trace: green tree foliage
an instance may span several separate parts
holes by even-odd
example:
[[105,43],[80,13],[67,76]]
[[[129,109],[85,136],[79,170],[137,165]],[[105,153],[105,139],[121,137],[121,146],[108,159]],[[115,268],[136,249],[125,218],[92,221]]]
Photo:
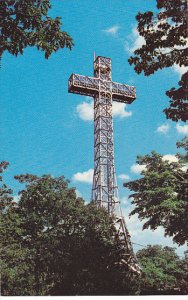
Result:
[[182,294],[186,295],[188,291],[188,261],[187,256],[181,259],[175,252],[174,248],[168,247],[164,247],[157,245],[149,246],[137,252],[137,256],[139,261],[142,268],[142,275],[140,280],[141,284],[141,295],[159,295],[157,294],[165,295]]
[[[138,214],[139,219],[144,220],[143,229],[150,228],[154,231],[158,226],[162,226],[165,230],[165,235],[172,236],[174,241],[180,245],[182,245],[187,241],[188,235],[188,224],[187,220],[188,212],[188,170],[185,170],[188,159],[188,153],[184,154],[177,154],[178,162],[171,162],[163,159],[163,156],[153,151],[151,155],[139,156],[137,158],[137,164],[146,166],[146,170],[142,171],[142,177],[136,180],[124,184],[124,186],[135,192],[129,196],[134,199],[132,202],[135,206],[130,215]],[[182,142],[177,143],[177,147],[183,147],[187,152],[188,148],[188,138],[184,138]]]
[[54,52],[61,48],[67,47],[67,48],[71,49],[73,45],[73,41],[67,32],[61,30],[61,18],[57,17],[54,19],[49,16],[48,12],[51,7],[50,0],[0,0],[0,12],[1,16],[0,23],[0,33],[1,37],[0,48],[0,58],[5,50],[14,55],[23,54],[24,49],[29,46],[36,46],[38,50],[41,50],[45,52],[45,58],[47,58]]
[[[138,24],[138,32],[145,40],[145,44],[140,48],[134,51],[135,56],[131,56],[129,59],[129,63],[134,65],[135,71],[139,74],[143,71],[146,76],[148,76],[160,69],[173,66],[175,64],[179,66],[188,66],[188,48],[186,47],[187,31],[187,0],[157,0],[157,9],[160,11],[156,14],[150,11],[143,13],[139,13],[136,17]],[[164,110],[166,117],[176,121],[180,120],[184,121],[188,120],[188,71],[184,74],[183,74],[179,83],[180,87],[179,89],[172,88],[165,93],[170,97],[170,107]]]
[[4,183],[3,182],[3,176],[1,175],[7,168],[9,164],[8,162],[3,161],[1,162],[0,163],[0,194],[1,200],[0,204],[0,208],[1,212],[3,211],[5,207],[9,205],[12,199],[11,194],[12,194],[12,190],[8,188],[6,184]]
[[2,221],[2,255],[3,261],[2,284],[2,291],[3,295],[116,295],[135,294],[137,287],[136,279],[128,271],[127,266],[122,264],[123,251],[119,240],[114,239],[116,231],[113,224],[113,220],[103,208],[99,209],[93,204],[85,205],[83,199],[77,197],[74,189],[68,187],[68,183],[64,177],[53,178],[47,175],[40,177],[27,174],[15,177],[26,186],[20,193],[20,201],[10,210],[8,206],[4,211]]
[[[29,251],[27,247],[22,247],[22,231],[21,225],[22,221],[16,209],[17,205],[12,195],[12,191],[3,181],[2,175],[0,177],[1,184],[0,189],[0,197],[1,219],[0,225],[1,239],[1,268],[3,291],[4,289],[4,295],[12,295],[18,293],[24,293],[26,289],[28,279],[30,270],[26,262],[28,258],[27,255]],[[6,162],[0,162],[0,173],[1,173],[10,165]]]

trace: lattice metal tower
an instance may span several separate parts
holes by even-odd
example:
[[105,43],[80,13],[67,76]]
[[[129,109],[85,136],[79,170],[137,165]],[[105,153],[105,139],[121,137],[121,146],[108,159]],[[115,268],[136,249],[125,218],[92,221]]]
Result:
[[140,269],[133,251],[129,233],[124,219],[122,215],[118,193],[118,189],[114,164],[114,147],[113,130],[112,107],[112,101],[115,101],[128,104],[132,103],[136,97],[136,88],[128,85],[117,83],[112,81],[111,70],[111,59],[109,58],[99,56],[94,59],[94,77],[82,76],[83,75],[72,74],[69,79],[68,92],[89,96],[94,98],[94,170],[92,194],[92,199],[98,207],[102,206],[106,208],[109,214],[114,214],[116,217],[115,225],[118,231],[118,236],[125,250],[125,261],[133,271],[139,273]]

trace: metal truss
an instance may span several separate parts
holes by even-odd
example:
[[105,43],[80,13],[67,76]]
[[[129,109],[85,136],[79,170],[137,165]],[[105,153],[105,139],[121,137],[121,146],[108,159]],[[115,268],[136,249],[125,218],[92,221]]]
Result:
[[140,269],[133,251],[129,233],[124,219],[121,210],[118,194],[118,190],[114,162],[114,146],[113,129],[112,106],[112,102],[116,101],[124,103],[132,103],[136,97],[136,87],[118,83],[112,81],[111,70],[111,59],[99,56],[94,60],[94,77],[83,76],[73,73],[69,79],[68,90],[69,92],[89,96],[94,98],[94,170],[92,194],[92,200],[96,203],[97,207],[105,207],[110,215],[115,215],[115,224],[118,234],[118,236],[125,250],[125,261],[133,271],[139,273]]

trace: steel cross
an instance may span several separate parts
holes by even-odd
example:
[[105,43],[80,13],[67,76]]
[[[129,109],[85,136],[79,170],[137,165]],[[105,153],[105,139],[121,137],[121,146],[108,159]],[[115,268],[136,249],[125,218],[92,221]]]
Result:
[[82,76],[83,75],[72,74],[69,80],[68,92],[89,96],[94,98],[94,171],[92,195],[92,200],[96,202],[97,206],[104,206],[110,214],[115,212],[117,205],[119,202],[114,163],[114,150],[113,131],[112,108],[112,101],[116,101],[130,104],[136,97],[136,88],[128,85],[117,83],[112,81],[111,72],[111,59],[99,56],[94,60],[94,77]]
[[83,76],[76,74],[72,74],[69,79],[68,88],[68,92],[89,96],[94,98],[94,170],[92,194],[92,199],[98,207],[102,206],[105,207],[110,215],[114,214],[116,217],[115,225],[117,229],[119,239],[120,239],[125,250],[125,256],[129,256],[125,260],[132,269],[138,273],[141,271],[134,255],[129,233],[124,219],[122,215],[118,193],[114,163],[114,149],[113,130],[112,107],[112,101],[116,101],[130,104],[136,99],[136,87],[118,83],[112,81],[111,70],[111,59],[109,58],[98,56],[94,61],[94,77]]

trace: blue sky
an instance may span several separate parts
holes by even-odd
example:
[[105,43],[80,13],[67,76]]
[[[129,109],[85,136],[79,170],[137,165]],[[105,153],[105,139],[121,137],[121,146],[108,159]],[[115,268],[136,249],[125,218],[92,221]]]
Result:
[[[93,76],[93,54],[95,50],[97,55],[109,57],[112,59],[112,77],[114,81],[137,86],[137,99],[130,105],[125,107],[121,104],[115,104],[114,115],[115,163],[119,189],[119,195],[122,201],[122,207],[133,241],[141,244],[156,243],[173,246],[171,239],[164,238],[162,228],[154,232],[149,230],[141,231],[142,224],[135,216],[128,220],[127,216],[132,207],[128,199],[129,191],[122,187],[124,180],[139,178],[139,169],[135,164],[137,154],[146,154],[155,150],[173,160],[176,152],[176,141],[181,139],[188,131],[188,125],[167,121],[162,110],[168,106],[168,98],[164,92],[177,84],[182,70],[176,66],[160,71],[150,77],[136,74],[127,61],[133,50],[143,42],[137,33],[135,15],[140,11],[155,10],[155,1],[126,0],[85,0],[79,1],[72,0],[52,1],[53,7],[49,14],[53,16],[62,16],[63,29],[73,37],[75,45],[72,51],[62,50],[51,56],[48,61],[44,59],[44,54],[33,48],[26,49],[23,55],[18,56],[17,58],[5,53],[2,60],[1,75],[1,155],[2,159],[10,162],[10,166],[5,176],[7,183],[13,188],[15,196],[21,187],[12,177],[16,174],[31,173],[39,175],[48,174],[55,176],[63,175],[71,181],[71,186],[75,186],[86,201],[90,200],[93,163],[93,140],[92,99],[82,96],[67,93],[68,78],[73,73]],[[186,247],[180,247],[177,252],[182,255]],[[135,250],[140,249],[136,245]]]

